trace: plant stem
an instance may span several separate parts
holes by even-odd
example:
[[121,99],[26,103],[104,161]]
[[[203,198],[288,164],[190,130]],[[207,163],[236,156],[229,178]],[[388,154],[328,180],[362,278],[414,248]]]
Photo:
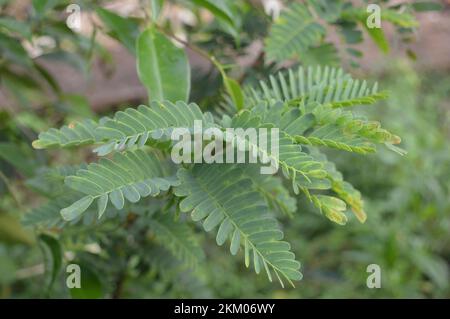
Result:
[[217,66],[217,60],[207,52],[201,48],[178,37],[172,33],[165,30],[161,27],[160,26],[155,24],[155,26],[160,32],[178,42],[182,44],[198,54],[216,66]]

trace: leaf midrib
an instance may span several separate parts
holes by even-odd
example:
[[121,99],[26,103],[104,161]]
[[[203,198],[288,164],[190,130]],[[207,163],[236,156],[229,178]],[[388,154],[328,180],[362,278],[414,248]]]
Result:
[[[227,211],[223,205],[209,192],[207,188],[203,187],[203,185],[200,181],[200,178],[196,178],[200,187],[208,197],[212,199],[214,203],[216,203],[222,212],[230,221],[236,229],[238,229],[241,234],[247,242],[251,245],[253,250],[257,252],[264,261],[266,263],[272,267],[275,271],[277,271],[284,276],[287,281],[294,287],[296,287],[295,286],[288,276],[280,269],[269,261],[263,255],[256,247],[253,243],[253,242],[249,240],[248,235],[243,232],[243,231],[236,223],[227,212]],[[241,247],[241,242],[240,245]]]

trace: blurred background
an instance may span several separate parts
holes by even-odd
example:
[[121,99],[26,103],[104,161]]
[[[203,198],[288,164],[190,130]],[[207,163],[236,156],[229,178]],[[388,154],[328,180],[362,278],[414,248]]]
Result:
[[[450,298],[450,119],[450,2],[437,0],[440,10],[414,13],[420,25],[409,36],[409,41],[400,41],[399,31],[387,25],[385,31],[391,50],[384,55],[369,38],[351,46],[358,52],[357,63],[343,55],[341,64],[355,76],[378,81],[381,88],[389,90],[391,98],[371,107],[359,107],[358,112],[382,123],[384,127],[402,137],[402,146],[408,153],[403,157],[383,149],[376,154],[366,156],[329,151],[328,158],[333,160],[349,182],[363,193],[368,219],[363,225],[354,221],[339,227],[314,211],[307,201],[299,198],[296,216],[283,220],[284,230],[302,267],[304,278],[295,288],[282,289],[261,276],[248,273],[239,258],[232,258],[211,240],[201,241],[208,257],[200,269],[178,271],[177,261],[161,259],[166,271],[138,269],[138,256],[154,257],[140,247],[125,243],[105,259],[97,247],[109,243],[102,236],[121,239],[124,234],[98,230],[99,238],[89,238],[91,228],[84,229],[85,237],[65,240],[64,247],[83,247],[89,255],[85,261],[93,265],[90,297],[153,298],[165,297],[278,298]],[[51,293],[44,292],[43,285],[47,280],[44,270],[48,260],[41,244],[36,239],[36,229],[22,224],[24,212],[42,202],[33,191],[33,176],[41,165],[57,162],[71,164],[78,158],[90,158],[86,151],[44,154],[31,149],[31,142],[39,131],[85,117],[97,118],[128,106],[135,106],[146,101],[146,90],[139,84],[132,50],[102,31],[107,25],[89,10],[98,2],[81,3],[81,30],[74,32],[65,25],[67,2],[62,1],[50,11],[29,1],[0,1],[0,298],[19,298],[68,297],[63,276],[59,275]],[[233,51],[232,38],[223,30],[213,31],[208,12],[192,14],[182,1],[171,1],[164,9],[164,19],[181,39],[200,29],[194,40],[207,49],[220,50],[216,55],[231,58],[238,64],[237,78],[245,74],[248,83],[262,71],[275,70],[275,65],[260,64],[261,40],[257,39],[261,17],[248,11],[240,17],[243,29],[240,48]],[[204,107],[218,100],[220,79],[207,60],[187,48],[193,72],[191,100]],[[124,16],[143,18],[142,1],[98,1],[105,8]],[[382,272],[381,289],[369,289],[366,285],[368,264],[379,264]],[[331,29],[327,39],[336,45],[339,52],[345,50],[338,34]],[[222,44],[221,48],[213,48],[214,41]],[[409,1],[390,1],[393,5]]]

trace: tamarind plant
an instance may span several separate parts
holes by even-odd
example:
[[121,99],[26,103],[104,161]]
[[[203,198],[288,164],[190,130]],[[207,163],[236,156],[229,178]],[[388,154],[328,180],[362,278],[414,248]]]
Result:
[[[111,287],[113,297],[119,297],[131,262],[139,274],[155,274],[153,269],[174,269],[173,278],[188,273],[179,263],[194,270],[214,263],[213,257],[206,261],[201,229],[214,235],[206,235],[207,241],[214,240],[258,273],[264,272],[268,279],[291,285],[302,278],[300,263],[290,248],[296,245],[295,238],[285,238],[282,224],[301,217],[302,206],[297,206],[297,198],[306,198],[320,213],[336,224],[344,225],[354,217],[363,224],[367,218],[361,193],[345,180],[327,153],[328,148],[366,156],[382,146],[403,155],[398,136],[353,111],[355,106],[375,104],[389,95],[374,82],[358,79],[339,66],[342,62],[348,69],[357,68],[361,52],[352,47],[363,40],[364,30],[385,54],[390,50],[382,29],[368,29],[366,22],[370,15],[364,3],[357,7],[346,1],[311,0],[280,3],[281,12],[274,20],[264,12],[263,1],[144,1],[135,17],[127,17],[108,9],[100,2],[80,2],[80,8],[96,18],[91,39],[62,27],[73,44],[89,62],[95,56],[108,57],[107,50],[96,42],[96,33],[104,33],[115,39],[136,57],[137,75],[148,93],[148,102],[99,117],[85,113],[86,118],[80,120],[80,114],[59,117],[53,128],[43,129],[32,143],[35,153],[48,163],[34,168],[27,176],[26,185],[48,200],[23,214],[23,225],[35,227],[40,242],[49,252],[49,288],[53,286],[64,261],[78,262],[88,269],[91,290],[71,290],[73,297],[97,297],[93,288],[101,283]],[[279,154],[266,154],[277,161],[279,174],[261,175],[258,164],[192,163],[175,164],[170,156],[175,143],[171,139],[172,130],[182,127],[192,131],[197,120],[202,124],[202,129],[215,128],[222,131],[232,128],[279,128]],[[0,17],[0,42],[12,44],[1,48],[2,60],[25,65],[49,82],[59,101],[67,99],[54,80],[21,46],[20,36],[28,37],[28,22],[12,22],[11,18]],[[408,4],[389,8],[381,2],[381,20],[395,25],[406,40],[418,23],[412,14],[419,6]],[[67,1],[34,1],[30,20],[35,32],[61,35],[50,31],[50,13],[66,5]],[[176,9],[197,18],[198,24],[182,27],[189,32],[180,35],[180,27],[166,17]],[[238,56],[244,56],[245,48],[260,40],[262,46],[252,64],[236,67]],[[192,71],[188,53],[199,56],[210,67],[208,73],[200,75]],[[334,28],[341,36],[338,44],[327,41],[327,32]],[[97,277],[100,269],[108,269],[108,265],[118,269],[105,270],[109,283]],[[8,80],[19,70],[6,63]],[[15,158],[2,155],[14,166]],[[93,264],[93,255],[98,254],[101,260]],[[25,129],[34,132],[39,129],[34,125]],[[212,17],[203,22],[205,13]],[[62,255],[63,250],[76,254]],[[10,85],[14,93],[18,88]]]

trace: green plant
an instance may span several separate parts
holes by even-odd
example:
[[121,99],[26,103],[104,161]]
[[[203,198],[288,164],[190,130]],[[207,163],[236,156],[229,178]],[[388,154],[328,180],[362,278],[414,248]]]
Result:
[[[256,273],[265,272],[268,278],[292,285],[301,278],[300,265],[291,249],[296,239],[285,235],[285,228],[308,203],[332,221],[342,225],[354,216],[362,223],[367,218],[360,192],[347,182],[326,153],[329,149],[363,154],[374,153],[379,145],[402,154],[399,137],[354,112],[353,106],[370,105],[387,98],[387,92],[378,90],[378,84],[358,80],[335,65],[348,60],[348,55],[339,56],[333,44],[324,41],[328,28],[337,28],[344,36],[345,46],[363,40],[355,22],[365,26],[365,7],[354,7],[343,1],[314,1],[310,0],[287,6],[279,19],[272,23],[259,6],[243,2],[225,1],[218,4],[213,1],[153,1],[143,9],[146,13],[144,18],[123,17],[94,2],[85,6],[101,19],[102,26],[96,25],[88,48],[84,37],[67,37],[75,47],[87,48],[88,61],[96,54],[107,56],[103,48],[94,44],[97,32],[103,32],[117,40],[136,57],[138,75],[149,96],[147,105],[125,109],[101,118],[70,114],[51,122],[53,127],[66,123],[60,129],[31,127],[32,133],[42,131],[32,145],[36,149],[65,149],[45,152],[28,150],[32,156],[40,156],[42,164],[30,169],[28,164],[19,165],[20,153],[3,156],[9,164],[28,168],[26,186],[48,200],[43,205],[34,207],[23,216],[24,225],[33,225],[38,233],[45,233],[37,239],[47,260],[48,292],[63,295],[63,288],[54,286],[61,269],[61,260],[79,262],[91,274],[90,296],[104,296],[103,287],[109,287],[109,295],[120,298],[123,281],[134,272],[159,280],[162,285],[179,280],[206,286],[205,268],[214,261],[204,262],[203,241],[198,221],[208,233],[214,229],[216,243],[221,246],[228,242],[231,255],[241,254],[246,267],[252,266]],[[192,129],[196,120],[201,121],[203,129],[214,128],[223,131],[229,128],[280,128],[279,156],[269,153],[281,169],[278,175],[260,175],[258,164],[174,164],[169,158],[174,144],[169,137],[173,129],[181,127]],[[216,19],[192,28],[188,40],[180,39],[170,21],[164,20],[161,10],[162,3],[187,8],[199,18],[201,10],[209,10]],[[212,72],[218,86],[208,85],[214,93],[197,93],[204,86],[191,71],[186,52],[180,45],[197,54],[213,66]],[[265,47],[253,63],[242,68],[235,67],[236,59],[253,40],[264,37]],[[414,8],[408,5],[407,12],[400,13],[394,8],[386,8],[384,19],[402,28],[411,28],[417,25],[411,13]],[[384,52],[388,45],[381,31],[367,31]],[[284,41],[288,29],[295,29],[293,41]],[[16,137],[20,132],[8,133],[8,148]],[[108,270],[101,280],[96,270],[103,266]],[[287,59],[295,66],[278,70]],[[302,15],[310,16],[299,25],[294,20]],[[76,253],[71,258],[63,257],[62,250]],[[97,248],[86,248],[87,244],[101,247],[102,253],[95,253]],[[172,296],[186,293],[173,288]],[[346,51],[356,57],[360,55],[355,49]],[[163,294],[170,288],[154,287]],[[216,254],[209,247],[205,255]],[[43,2],[35,1],[34,11]],[[15,206],[12,201],[4,207]],[[88,155],[84,148],[95,153]]]
[[[245,177],[246,167],[239,169],[233,165],[196,164],[181,168],[163,167],[172,144],[154,145],[163,140],[168,130],[179,127],[193,128],[194,120],[204,121],[206,125],[216,125],[221,129],[232,127],[254,127],[273,126],[281,129],[279,164],[296,193],[303,191],[327,218],[341,224],[346,223],[346,202],[352,207],[360,220],[365,220],[359,193],[335,171],[327,168],[326,160],[313,155],[312,146],[326,146],[363,153],[374,151],[374,143],[398,144],[399,138],[380,128],[379,124],[355,118],[350,111],[342,111],[341,107],[364,103],[371,103],[383,95],[378,93],[376,85],[369,89],[364,81],[362,85],[340,70],[325,68],[309,69],[307,73],[302,69],[290,72],[288,85],[280,72],[280,85],[272,77],[272,87],[268,90],[263,81],[265,96],[261,97],[253,90],[255,106],[244,103],[244,110],[223,118],[220,124],[213,123],[208,113],[203,114],[196,104],[162,102],[166,98],[186,97],[189,81],[180,82],[175,79],[190,77],[187,59],[177,60],[184,55],[153,26],[142,33],[137,42],[138,68],[141,80],[148,87],[150,96],[153,101],[149,107],[130,108],[98,123],[91,121],[75,123],[58,130],[53,129],[41,134],[33,144],[34,148],[68,147],[97,144],[96,153],[101,156],[116,151],[115,156],[90,165],[64,178],[67,187],[84,195],[69,206],[61,208],[61,216],[68,221],[75,220],[96,201],[98,208],[98,217],[102,217],[110,201],[116,209],[123,210],[125,202],[135,203],[149,195],[158,196],[163,190],[170,208],[179,202],[181,212],[192,212],[193,221],[204,220],[203,227],[208,232],[218,227],[216,241],[220,246],[230,237],[230,251],[234,256],[244,246],[246,267],[252,262],[257,274],[264,268],[270,281],[275,274],[281,284],[300,279],[299,264],[295,260],[288,243],[280,240],[284,237],[262,196],[255,187],[251,177]],[[287,103],[273,103],[273,94],[285,92]],[[310,193],[317,189],[334,189],[336,196]],[[147,143],[154,146],[150,149],[145,148]]]

